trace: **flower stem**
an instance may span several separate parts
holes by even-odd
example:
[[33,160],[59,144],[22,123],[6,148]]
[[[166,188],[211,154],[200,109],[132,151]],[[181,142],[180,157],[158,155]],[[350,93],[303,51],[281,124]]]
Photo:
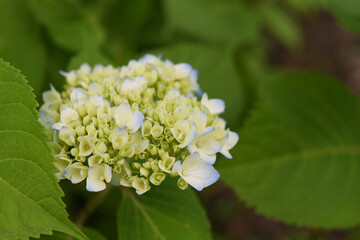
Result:
[[75,223],[80,229],[84,224],[85,224],[88,219],[93,213],[100,204],[105,198],[107,196],[111,189],[111,185],[108,185],[106,189],[105,190],[94,194],[91,198],[87,203],[85,207],[81,210]]

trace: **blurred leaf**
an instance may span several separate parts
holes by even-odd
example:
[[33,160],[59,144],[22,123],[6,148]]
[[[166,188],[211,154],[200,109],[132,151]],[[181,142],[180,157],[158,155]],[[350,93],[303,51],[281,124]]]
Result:
[[234,159],[219,162],[217,166],[223,178],[248,205],[255,207],[258,212],[286,222],[315,227],[334,228],[341,228],[353,226],[360,223],[360,193],[359,189],[360,175],[360,105],[358,100],[343,86],[331,78],[316,74],[304,73],[300,74],[286,74],[263,85],[260,92],[260,100],[244,128],[239,132],[240,140],[233,152]]
[[223,117],[227,120],[231,126],[237,124],[239,116],[243,109],[243,95],[239,77],[234,68],[234,64],[229,50],[219,49],[191,44],[180,44],[169,47],[153,50],[154,53],[162,55],[163,59],[169,59],[175,63],[185,62],[191,64],[194,68],[198,70],[198,82],[203,92],[207,92],[210,98],[220,98],[224,100],[226,104],[226,109]]
[[105,237],[97,231],[91,228],[86,227],[81,229],[83,230],[83,231],[89,239],[90,240],[106,240],[106,237]]
[[[133,57],[138,39],[140,34],[142,34],[142,28],[145,23],[147,18],[150,13],[150,7],[153,3],[153,1],[145,0],[134,0],[130,1],[124,0],[112,0],[108,1],[105,1],[101,13],[104,25],[107,29],[108,36],[106,45],[108,52],[115,56],[118,63],[123,63]],[[117,12],[113,10],[117,8]],[[158,14],[158,10],[156,14]]]
[[265,27],[267,27],[271,34],[272,34],[283,44],[288,47],[293,48],[298,47],[301,43],[301,33],[299,28],[293,19],[289,16],[285,10],[278,7],[274,5],[267,5],[267,4],[259,8],[261,18],[264,23]]
[[27,0],[37,20],[44,25],[55,43],[64,48],[73,51],[79,50],[88,39],[90,35],[92,39],[97,45],[100,45],[104,38],[104,33],[96,16],[92,11],[74,0],[65,0],[61,1],[53,0]]
[[177,188],[176,181],[165,181],[159,187],[155,187],[143,195],[139,196],[134,194],[126,189],[123,199],[120,204],[117,214],[118,220],[118,239],[147,240],[157,239],[166,240],[178,240],[189,239],[193,240],[202,239],[211,239],[210,232],[210,226],[205,213],[196,195],[191,189],[184,191]]
[[283,1],[289,4],[289,5],[297,10],[307,10],[321,7],[325,6],[327,0],[285,0]]
[[[42,240],[67,240],[69,237],[69,235],[59,232],[54,231],[52,235],[41,235],[39,239]],[[36,238],[30,238],[33,240],[38,239]]]
[[111,63],[111,61],[103,54],[101,49],[94,43],[90,39],[84,43],[83,47],[75,57],[71,59],[70,64],[69,62],[68,70],[72,70],[77,69],[84,63],[88,63],[91,67],[97,64],[101,64],[106,65]]
[[179,1],[177,0],[165,0],[165,5],[168,13],[169,19],[174,26],[183,31],[188,32],[205,40],[216,42],[230,41],[234,42],[241,41],[251,41],[256,37],[257,31],[256,20],[254,16],[241,1],[223,0],[225,1],[207,0],[196,0],[198,1],[186,0]]
[[42,40],[39,27],[29,12],[27,4],[22,0],[2,0],[0,3],[0,56],[11,62],[17,67],[22,70],[23,73],[28,76],[30,85],[32,86],[37,97],[39,99],[41,95],[44,73],[46,62],[46,54],[45,45]]
[[349,29],[355,31],[359,33],[360,31],[360,1],[356,0],[344,0],[340,1],[336,0],[328,0],[329,6],[332,12],[340,23]]
[[[89,240],[108,240],[103,236],[97,231],[93,229],[88,227],[83,227],[85,228],[82,228],[83,233],[87,236]],[[53,235],[41,235],[40,240],[67,240],[69,239],[69,235],[59,232],[53,232]]]
[[74,225],[68,220],[64,204],[60,198],[63,194],[58,184],[58,180],[55,175],[56,169],[53,163],[53,158],[43,126],[37,120],[38,114],[35,109],[37,105],[34,96],[23,75],[17,70],[4,61],[0,60],[0,140],[0,186],[0,224],[1,228],[0,239],[26,239],[30,236],[37,237],[41,234],[50,234],[54,230],[68,233],[80,239],[87,239],[85,235]]

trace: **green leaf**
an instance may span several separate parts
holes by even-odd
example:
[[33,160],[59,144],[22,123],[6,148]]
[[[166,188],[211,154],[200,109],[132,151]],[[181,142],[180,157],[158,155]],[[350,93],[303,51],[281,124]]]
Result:
[[210,232],[210,227],[205,212],[195,194],[191,189],[184,191],[177,188],[176,181],[165,181],[159,187],[155,187],[143,195],[139,196],[134,194],[127,189],[124,190],[124,196],[117,211],[118,225],[118,239],[147,240],[157,239],[162,240],[178,240],[189,239],[193,240],[202,239],[211,239]]
[[243,96],[241,83],[239,77],[236,72],[232,60],[232,56],[228,50],[214,48],[191,44],[180,44],[173,46],[155,50],[152,52],[162,55],[162,59],[170,59],[172,62],[177,63],[183,62],[190,63],[194,68],[198,70],[198,80],[201,90],[208,93],[209,98],[220,98],[224,100],[226,104],[225,112],[223,117],[228,121],[230,125],[235,125],[238,121],[240,115],[244,107],[243,104]]
[[97,231],[91,228],[86,227],[81,229],[83,230],[83,231],[90,240],[106,240],[106,237],[105,237]]
[[34,96],[23,75],[17,70],[4,61],[0,60],[0,140],[0,186],[0,239],[26,239],[30,236],[37,237],[41,234],[51,234],[52,230],[64,232],[80,239],[88,239],[68,219],[61,197],[63,194],[58,184],[55,175],[56,169],[53,163],[53,158],[43,126],[37,120],[38,114],[35,109],[37,105]]
[[243,129],[239,131],[239,142],[232,152],[234,159],[220,161],[217,166],[223,180],[232,187],[235,191],[247,204],[256,208],[258,212],[286,222],[315,227],[332,228],[341,228],[353,226],[360,223],[360,191],[359,187],[360,179],[360,106],[358,99],[354,96],[343,86],[331,78],[322,75],[306,73],[285,74],[280,77],[263,85],[260,92],[260,99],[250,118]]
[[42,90],[42,86],[44,77],[44,72],[46,64],[46,53],[45,46],[40,35],[40,30],[25,2],[21,0],[2,0],[0,4],[0,56],[6,59],[22,70],[28,77],[30,85],[34,88],[35,93],[38,98],[40,98]]
[[293,48],[299,47],[301,43],[301,33],[299,27],[286,11],[280,8],[275,5],[270,5],[266,4],[258,9],[263,22],[265,26],[270,32],[272,34],[283,44],[288,47]]
[[340,1],[336,0],[327,0],[329,4],[329,6],[332,12],[340,23],[349,29],[355,31],[359,33],[360,31],[360,1],[356,0],[344,0]]
[[35,0],[37,1],[28,0],[30,7],[38,21],[45,26],[50,35],[56,44],[68,50],[76,51],[82,48],[83,44],[87,41],[90,35],[94,42],[99,45],[101,44],[104,38],[104,33],[98,20],[96,14],[93,10],[72,0],[56,1],[58,0]]
[[190,33],[205,40],[214,42],[235,41],[251,41],[257,36],[257,26],[255,17],[245,5],[239,1],[233,1],[199,0],[195,1],[189,0],[184,0],[180,1],[176,0],[165,0],[165,6],[167,10],[169,19],[174,26],[180,30]]
[[71,59],[70,64],[69,62],[68,70],[72,70],[77,69],[84,63],[88,63],[89,65],[93,66],[97,64],[101,64],[106,65],[111,63],[111,61],[103,54],[101,49],[100,48],[96,46],[96,44],[89,39],[87,42],[85,42],[83,47],[75,57]]
[[[82,230],[90,240],[107,240],[106,238],[97,231],[93,229],[88,227],[83,227]],[[52,236],[45,235],[41,235],[40,240],[67,240],[69,239],[69,235],[59,232],[54,231]]]

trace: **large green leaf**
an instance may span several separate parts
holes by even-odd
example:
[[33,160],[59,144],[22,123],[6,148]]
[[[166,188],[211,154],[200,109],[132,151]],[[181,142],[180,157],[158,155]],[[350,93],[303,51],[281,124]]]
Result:
[[265,26],[270,32],[272,34],[283,44],[288,47],[293,48],[299,47],[301,43],[301,33],[299,27],[289,14],[283,9],[275,5],[266,4],[259,8],[258,7],[259,15]]
[[37,20],[44,25],[52,38],[58,45],[69,50],[74,51],[81,49],[85,41],[87,41],[90,36],[97,44],[101,44],[104,37],[104,33],[97,18],[96,14],[92,9],[85,6],[76,1],[70,0],[59,1],[55,0],[27,0]]
[[0,175],[0,239],[26,239],[30,236],[37,237],[41,234],[51,234],[52,230],[65,232],[80,239],[88,239],[67,218],[67,214],[64,208],[65,206],[61,200],[62,192],[55,176],[56,169],[53,163],[53,159],[43,127],[37,120],[38,114],[35,109],[37,105],[34,96],[23,75],[17,70],[4,61],[0,60]]
[[339,22],[343,25],[351,30],[355,31],[359,33],[360,31],[360,1],[356,0],[344,0],[340,1],[336,0],[327,0],[330,8]]
[[26,3],[22,0],[2,0],[0,3],[0,57],[4,58],[19,67],[28,78],[31,86],[34,88],[36,96],[39,98],[41,95],[46,59],[45,45],[40,35],[40,30],[32,16]]
[[349,227],[360,223],[360,153],[360,105],[358,99],[354,96],[342,85],[331,78],[316,74],[304,73],[286,74],[263,85],[260,92],[260,99],[249,120],[239,132],[240,141],[232,152],[234,159],[219,161],[217,166],[222,177],[248,205],[256,207],[257,211],[271,217],[291,223],[315,227],[338,228]]
[[243,95],[239,77],[235,71],[234,64],[232,60],[232,56],[228,50],[214,48],[191,44],[181,44],[170,47],[154,50],[155,54],[161,54],[163,59],[169,59],[175,63],[185,62],[191,64],[194,68],[198,70],[198,82],[203,92],[207,92],[210,98],[220,98],[225,100],[226,106],[224,117],[229,123],[231,125],[235,125],[238,121],[240,115],[244,107],[243,104]]
[[209,222],[207,220],[206,215],[194,192],[190,189],[185,191],[178,189],[175,181],[165,181],[158,187],[154,187],[148,192],[143,195],[138,196],[128,190],[124,190],[124,197],[120,204],[117,214],[118,222],[118,239],[124,239],[141,240],[145,239],[150,240],[156,239],[163,240],[178,240],[189,239],[193,240],[202,239],[211,239]]
[[106,236],[105,238],[102,234],[95,230],[91,228],[90,228],[87,227],[82,229],[83,231],[90,240],[106,240]]
[[105,56],[100,48],[90,39],[84,43],[84,45],[77,55],[72,58],[69,64],[68,69],[68,70],[72,70],[77,69],[84,63],[88,63],[89,65],[93,66],[97,64],[101,64],[106,65],[111,63],[111,61]]
[[[83,227],[82,230],[90,240],[107,240],[104,236],[97,231],[93,229],[88,227]],[[50,236],[46,235],[41,235],[40,240],[67,240],[69,239],[69,235],[59,232],[55,232],[54,230],[53,235]]]
[[165,4],[169,19],[174,26],[181,30],[199,37],[205,40],[214,42],[233,41],[250,41],[254,39],[257,34],[257,25],[255,16],[250,11],[241,1],[223,0],[224,1],[208,0],[199,0],[195,1],[189,0],[166,0]]

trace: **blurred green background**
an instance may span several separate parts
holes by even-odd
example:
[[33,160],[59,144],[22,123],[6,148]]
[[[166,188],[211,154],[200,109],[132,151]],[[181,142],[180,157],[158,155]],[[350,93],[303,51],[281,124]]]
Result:
[[[224,116],[232,130],[241,127],[256,101],[258,85],[281,72],[293,69],[307,69],[321,71],[338,77],[356,94],[360,94],[360,36],[360,1],[356,0],[212,0],[21,0],[0,0],[0,56],[22,71],[27,77],[37,97],[37,101],[41,104],[41,93],[49,88],[51,82],[58,91],[62,89],[64,79],[59,75],[59,70],[67,71],[78,68],[83,62],[109,64],[118,66],[126,64],[131,59],[138,58],[147,53],[159,54],[176,62],[188,62],[199,70],[199,80],[201,88],[213,98],[221,98],[226,101],[227,110]],[[199,194],[210,218],[215,239],[272,239],[351,240],[360,239],[360,228],[345,230],[327,230],[303,228],[275,221],[257,214],[255,210],[247,207],[232,191],[220,181]],[[109,239],[116,239],[116,217],[114,213],[121,198],[119,189],[112,188],[107,197],[85,224],[98,230]],[[73,185],[65,181],[61,183],[66,195],[64,199],[71,220],[76,221],[81,208],[90,196],[83,185]]]

